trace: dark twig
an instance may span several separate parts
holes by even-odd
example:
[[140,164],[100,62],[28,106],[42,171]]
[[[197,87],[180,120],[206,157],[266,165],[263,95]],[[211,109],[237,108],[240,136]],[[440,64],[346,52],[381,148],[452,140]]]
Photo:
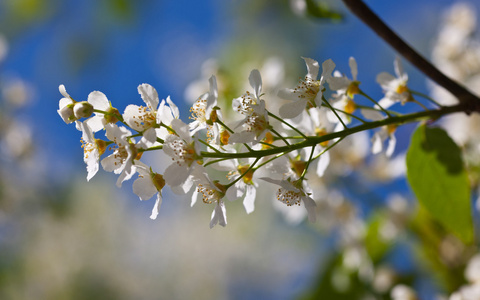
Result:
[[480,112],[480,99],[465,88],[445,75],[412,48],[405,42],[394,32],[361,0],[342,0],[349,9],[354,14],[366,24],[378,35],[389,44],[403,56],[426,75],[438,84],[446,89],[451,93],[456,96],[460,103],[467,105],[466,110],[467,113],[474,111]]

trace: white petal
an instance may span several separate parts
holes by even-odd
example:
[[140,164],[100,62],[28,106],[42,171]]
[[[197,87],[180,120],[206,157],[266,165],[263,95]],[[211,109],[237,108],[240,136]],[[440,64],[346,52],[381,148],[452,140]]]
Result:
[[104,129],[104,118],[100,115],[96,115],[90,118],[85,121],[92,130],[93,132],[97,132],[103,129]]
[[247,213],[248,214],[249,214],[254,211],[254,204],[256,196],[256,189],[252,184],[251,186],[250,184],[246,186],[246,190],[245,197],[243,203],[245,209]]
[[171,112],[171,109],[165,105],[165,100],[162,100],[157,110],[156,121],[157,124],[159,124],[163,123],[167,125],[171,125],[170,124],[173,119]]
[[257,69],[255,69],[251,71],[249,78],[249,82],[254,91],[255,98],[259,99],[262,87],[262,81],[260,73]]
[[66,89],[64,85],[62,84],[60,85],[59,86],[59,92],[66,98],[71,98],[71,97],[66,91]]
[[327,79],[327,81],[331,90],[338,90],[345,89],[349,86],[350,82],[346,77],[331,77]]
[[155,220],[157,217],[159,213],[160,208],[162,201],[162,197],[160,191],[157,195],[157,198],[154,206],[152,210],[152,215],[151,213],[150,219]]
[[352,57],[350,57],[349,60],[349,65],[351,70],[353,81],[357,80],[358,70],[357,64],[355,59]]
[[379,111],[367,109],[361,109],[361,112],[364,117],[370,120],[374,121],[378,121],[383,119],[384,118],[382,114]]
[[391,134],[389,139],[386,152],[385,152],[387,157],[391,157],[395,149],[396,143],[396,136],[395,138],[394,134]]
[[152,181],[152,180],[149,175],[148,177],[140,177],[135,180],[132,186],[133,188],[133,192],[142,200],[148,200],[153,197],[154,194],[158,192]]
[[[299,99],[298,94],[294,92],[294,89],[286,88],[282,88],[284,89],[280,89],[277,95],[280,98],[288,100],[297,100]],[[239,98],[240,100],[242,99],[240,98]]]
[[293,102],[287,103],[280,107],[279,111],[280,117],[288,119],[293,118],[301,114],[304,109],[305,111],[307,100],[298,100]]
[[241,195],[242,191],[239,190],[235,184],[234,186],[230,187],[226,192],[225,197],[230,201],[236,201]]
[[178,119],[173,119],[171,125],[172,129],[176,132],[178,136],[187,142],[191,142],[192,140],[190,133],[188,124],[184,123],[182,120]]
[[128,180],[131,179],[136,172],[136,167],[131,163],[132,158],[130,157],[131,156],[127,157],[125,162],[124,163],[122,172],[119,176],[116,183],[117,187],[121,187],[123,182]]
[[302,199],[308,214],[308,218],[310,222],[314,223],[316,220],[316,205],[315,201],[312,198],[308,197],[302,197]]
[[178,186],[184,183],[187,179],[189,175],[190,171],[187,167],[183,166],[179,166],[178,164],[174,162],[165,170],[164,175],[165,182],[170,186]]
[[172,111],[173,116],[175,117],[173,118],[179,118],[179,110],[178,108],[171,99],[169,95],[166,100]]
[[108,172],[111,172],[119,168],[120,167],[118,158],[116,158],[116,152],[113,153],[105,158],[101,161],[101,164],[104,170]]
[[222,226],[224,227],[227,225],[226,210],[225,205],[223,201],[219,201],[216,206],[212,214],[212,216],[210,224],[210,228],[213,228],[217,223]]
[[404,74],[403,68],[400,60],[399,57],[396,57],[395,61],[394,59],[394,69],[395,73],[399,78],[403,76]]
[[382,98],[379,102],[378,100],[378,106],[382,107],[383,109],[387,109],[394,104],[395,104],[395,100],[394,102],[392,99],[386,97]]
[[[212,75],[209,79],[209,88],[210,88],[207,99],[207,109],[210,109],[217,104],[218,92],[216,77]],[[209,114],[212,111],[208,111]]]
[[378,74],[376,78],[377,83],[378,83],[384,88],[388,87],[390,83],[391,82],[395,80],[395,77],[392,75],[386,72],[381,72],[383,73]]
[[373,135],[372,140],[372,153],[375,154],[379,153],[382,151],[383,147],[383,141],[381,138],[379,133],[377,132]]
[[317,166],[316,172],[317,176],[321,177],[324,175],[325,171],[328,166],[330,162],[330,158],[329,151],[327,151],[320,156],[319,159]]
[[109,101],[108,100],[106,96],[102,92],[98,91],[92,91],[88,96],[87,102],[93,105],[94,108],[100,110],[107,111],[110,107]]
[[307,72],[307,76],[314,80],[316,80],[318,75],[319,67],[319,63],[315,60],[310,58],[302,57],[303,58],[306,64],[308,73]]
[[140,118],[145,114],[141,113],[143,110],[141,106],[130,104],[125,109],[123,114],[123,118],[125,122],[126,123],[133,129],[137,131],[143,131],[145,128],[144,124],[140,120]]
[[322,63],[322,76],[321,80],[323,81],[332,76],[332,73],[335,68],[336,65],[335,64],[330,58]]
[[147,106],[150,110],[154,111],[157,109],[159,102],[158,94],[156,90],[151,85],[147,84],[142,84],[138,86],[138,91],[144,101],[147,105]]
[[249,143],[254,141],[255,139],[255,134],[256,133],[252,132],[243,131],[238,133],[233,133],[229,138],[229,144],[240,143]]

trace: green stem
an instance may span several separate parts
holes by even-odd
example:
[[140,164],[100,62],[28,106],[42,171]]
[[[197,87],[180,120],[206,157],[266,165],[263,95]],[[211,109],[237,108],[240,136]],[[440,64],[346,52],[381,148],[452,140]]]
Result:
[[221,121],[217,119],[215,122],[219,123],[219,124],[225,128],[225,129],[231,133],[233,133],[235,132],[231,129],[225,124]]
[[309,158],[305,167],[299,179],[301,181],[303,180],[307,172],[309,166],[312,160],[315,147],[317,146],[315,145],[313,145],[311,149],[311,152]]
[[365,97],[372,102],[377,106],[385,113],[390,117],[393,116],[388,112],[390,111],[388,111],[381,106],[380,106],[378,102],[366,94],[362,91],[360,89],[360,93],[359,94]]
[[307,138],[307,136],[303,134],[303,133],[293,126],[281,118],[275,115],[270,112],[268,112],[268,115],[279,121],[292,129],[298,133],[305,138]]
[[215,151],[213,152],[219,153],[223,153],[208,143],[200,139],[198,139],[199,142],[205,145],[211,149]]
[[272,128],[270,128],[270,132],[271,131],[281,139],[286,145],[290,145],[290,143],[280,134],[274,129]]
[[227,189],[232,186],[242,178],[251,170],[261,157],[258,157],[249,167],[244,173],[239,176],[233,181],[225,186],[226,190]]
[[427,100],[440,107],[442,107],[444,106],[440,104],[432,98],[425,94],[415,91],[409,89],[409,91],[410,93],[421,97]]
[[331,145],[330,145],[326,148],[320,153],[313,158],[313,160],[317,159],[318,158],[323,154],[332,148],[344,139],[346,137],[342,137],[340,138]]
[[[367,106],[363,105],[355,104],[356,109],[357,108],[371,110],[379,111],[383,112],[384,111],[378,108]],[[385,109],[385,111],[387,111],[391,114],[389,115],[394,115],[398,116],[402,114],[389,110]]]
[[[365,123],[369,123],[368,122],[352,114],[340,109],[334,108],[335,110],[344,114],[360,121],[365,124]],[[324,106],[323,104],[322,106]]]
[[157,150],[159,150],[163,149],[163,145],[158,145],[160,146],[156,146],[145,149],[139,148],[141,149],[137,149],[137,151],[142,152]]
[[322,100],[326,105],[335,115],[339,120],[344,127],[344,129],[347,129],[348,128],[344,122],[343,122],[342,118],[338,115],[336,111],[324,97],[322,95]]

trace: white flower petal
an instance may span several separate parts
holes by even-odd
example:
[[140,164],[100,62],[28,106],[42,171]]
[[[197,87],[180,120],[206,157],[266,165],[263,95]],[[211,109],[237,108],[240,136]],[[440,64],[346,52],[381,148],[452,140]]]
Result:
[[327,151],[320,156],[319,159],[317,166],[316,172],[317,176],[321,177],[324,175],[325,171],[328,166],[330,162],[330,158],[329,151]]
[[349,64],[351,71],[353,80],[356,81],[357,79],[358,73],[358,69],[356,61],[353,57],[350,57],[349,60]]
[[379,111],[367,109],[361,109],[361,114],[366,118],[373,121],[378,121],[383,119],[384,118],[382,113],[379,112]]
[[173,163],[165,170],[164,175],[165,182],[170,186],[178,186],[184,183],[187,179],[190,174],[189,170],[184,166],[179,166],[177,163]]
[[377,132],[373,135],[372,140],[372,153],[375,154],[379,153],[382,151],[383,147],[383,141],[381,138],[380,134]]
[[308,197],[302,197],[302,199],[308,214],[308,218],[310,222],[314,223],[316,220],[316,205],[315,201],[312,198]]
[[151,85],[147,84],[142,84],[138,86],[138,91],[144,101],[147,105],[147,106],[151,111],[155,111],[157,108],[159,103],[159,99],[157,91]]
[[243,203],[245,209],[248,215],[254,211],[254,204],[256,196],[256,188],[252,185],[248,184],[246,187],[245,197]]
[[[287,88],[283,88],[278,91],[277,96],[280,98],[288,100],[297,100],[299,99],[299,95],[297,93],[296,94],[294,89]],[[240,98],[239,98],[240,100],[242,99]]]
[[303,58],[306,64],[308,73],[307,72],[307,76],[311,78],[312,80],[316,80],[316,79],[318,75],[319,67],[319,63],[315,60],[310,58],[302,57]]
[[329,59],[322,63],[322,71],[321,80],[323,81],[332,76],[332,73],[336,66],[333,60]]
[[255,70],[252,70],[249,76],[249,82],[254,91],[255,98],[259,99],[259,97],[261,93],[262,85],[262,81],[260,73],[257,69],[253,69]]
[[174,118],[178,119],[179,117],[179,110],[178,108],[171,99],[169,95],[166,100],[172,111],[172,113],[174,117]]
[[110,104],[106,96],[102,92],[98,91],[92,91],[88,96],[87,102],[91,104],[94,108],[99,110],[106,111],[110,108]]
[[396,137],[392,133],[389,137],[389,139],[386,151],[385,153],[387,157],[391,157],[395,149],[396,143]]
[[347,77],[331,77],[327,79],[327,81],[331,90],[336,90],[334,91],[345,89],[349,86],[350,82]]
[[152,215],[151,213],[150,219],[155,220],[157,217],[159,213],[160,208],[162,201],[162,197],[160,191],[157,195],[157,198],[154,206],[152,210]]
[[223,201],[219,201],[215,207],[214,211],[213,211],[211,220],[210,224],[210,228],[213,228],[217,223],[222,226],[224,227],[227,225],[226,210],[225,205]]
[[117,159],[116,154],[115,152],[110,155],[104,158],[101,162],[101,164],[104,170],[108,172],[111,172],[119,168],[120,167],[118,157]]
[[287,103],[280,107],[279,112],[280,116],[283,118],[290,119],[295,117],[302,113],[306,106],[307,100],[301,99],[303,100],[298,100],[293,102]]
[[66,91],[66,89],[64,85],[62,84],[60,85],[59,86],[59,92],[66,98],[72,99],[71,98],[71,97]]
[[132,188],[133,186],[133,192],[142,200],[148,200],[153,197],[154,194],[158,192],[150,177],[150,176],[146,177],[140,177],[136,179],[133,183]]

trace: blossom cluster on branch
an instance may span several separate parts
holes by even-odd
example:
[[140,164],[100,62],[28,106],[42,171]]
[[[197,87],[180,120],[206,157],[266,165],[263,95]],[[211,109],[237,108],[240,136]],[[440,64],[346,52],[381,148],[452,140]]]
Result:
[[[306,177],[308,171],[314,172],[316,176],[322,177],[330,161],[329,150],[350,134],[378,127],[372,138],[372,153],[378,153],[385,150],[387,156],[392,155],[396,141],[394,133],[399,124],[427,117],[436,110],[430,110],[414,99],[407,85],[408,77],[401,67],[399,59],[395,60],[395,76],[384,72],[378,75],[377,80],[386,95],[378,102],[359,89],[357,62],[351,57],[349,61],[351,78],[337,71],[331,59],[322,62],[320,77],[320,65],[315,59],[304,58],[308,72],[295,87],[281,89],[277,96],[286,100],[280,107],[277,115],[268,108],[269,95],[262,93],[262,79],[259,70],[252,70],[248,79],[252,89],[232,101],[232,109],[239,117],[235,120],[227,120],[222,117],[222,109],[217,105],[218,93],[216,77],[212,75],[209,80],[209,91],[199,97],[190,109],[190,123],[185,123],[180,117],[179,109],[169,97],[161,101],[157,92],[150,84],[141,84],[137,89],[145,105],[129,104],[121,115],[103,93],[96,91],[90,93],[86,101],[77,101],[67,93],[64,86],[60,85],[59,90],[63,97],[60,101],[58,113],[67,124],[75,123],[78,130],[82,132],[82,144],[89,180],[97,173],[100,164],[107,172],[118,174],[117,186],[137,175],[132,191],[142,200],[148,200],[156,194],[156,201],[151,216],[152,220],[156,218],[162,202],[162,191],[166,184],[177,194],[186,194],[193,188],[192,205],[200,198],[206,203],[215,205],[211,218],[210,227],[227,224],[225,199],[232,201],[242,198],[246,213],[252,213],[260,179],[277,186],[276,199],[287,206],[303,206],[310,221],[314,222],[316,218],[316,196]],[[158,150],[171,159],[171,163],[161,175],[142,162],[141,157],[144,152]],[[404,103],[413,101],[419,103],[425,111],[404,116],[387,109],[396,102]],[[354,99],[357,94],[372,102],[372,106],[360,105]],[[217,179],[210,168],[215,169],[226,176]],[[105,130],[105,139],[96,137],[101,130]]]

